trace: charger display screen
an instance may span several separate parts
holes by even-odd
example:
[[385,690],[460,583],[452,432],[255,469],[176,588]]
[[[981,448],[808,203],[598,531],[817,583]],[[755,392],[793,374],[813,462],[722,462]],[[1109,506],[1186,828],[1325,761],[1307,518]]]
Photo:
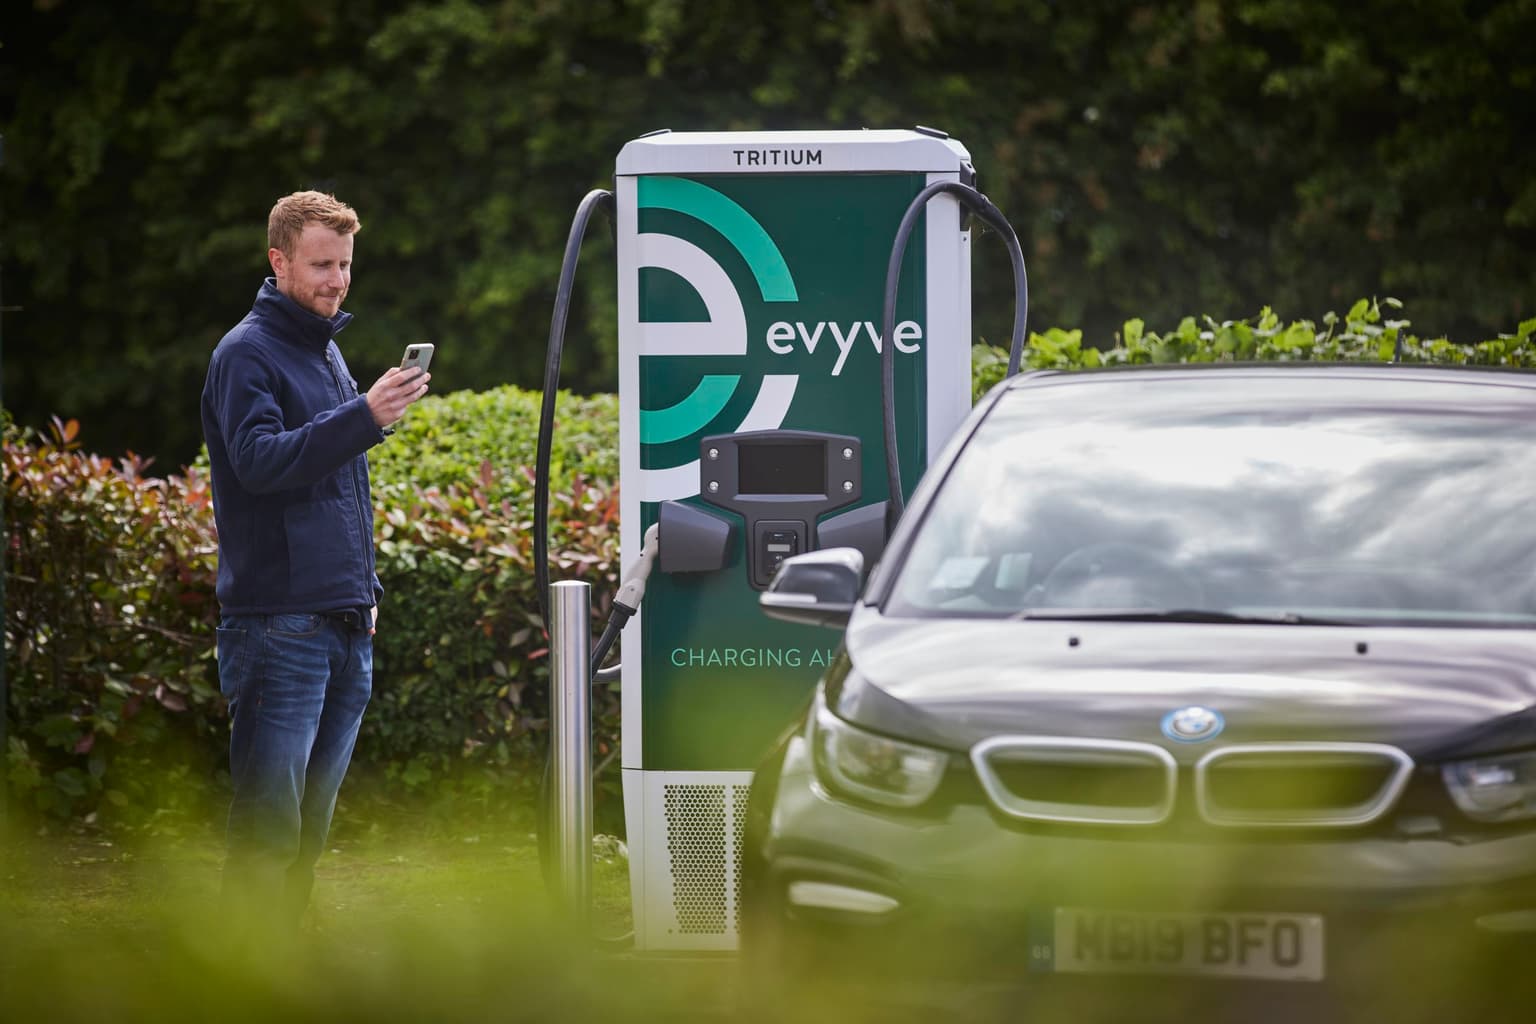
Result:
[[738,448],[738,488],[740,494],[763,495],[825,495],[827,485],[826,449],[820,442],[786,442],[762,444],[741,444]]

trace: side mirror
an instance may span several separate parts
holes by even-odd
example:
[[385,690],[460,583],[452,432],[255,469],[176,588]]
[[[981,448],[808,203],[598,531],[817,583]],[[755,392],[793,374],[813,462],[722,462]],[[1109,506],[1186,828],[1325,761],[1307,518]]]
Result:
[[864,557],[857,549],[844,547],[815,551],[788,558],[781,565],[768,588],[760,597],[760,606],[768,616],[785,621],[842,629],[847,623],[861,591]]

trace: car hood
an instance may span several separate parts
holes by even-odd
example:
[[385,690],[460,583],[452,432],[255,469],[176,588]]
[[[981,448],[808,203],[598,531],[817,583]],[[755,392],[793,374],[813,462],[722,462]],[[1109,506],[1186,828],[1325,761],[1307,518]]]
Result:
[[1132,740],[1162,744],[1184,761],[1208,752],[1210,743],[1174,743],[1162,735],[1161,722],[1172,711],[1195,704],[1217,711],[1226,721],[1220,744],[1289,740],[1392,743],[1416,757],[1536,744],[1536,635],[1529,631],[1182,624],[891,619],[861,608],[846,634],[847,671],[828,683],[828,700],[839,715],[873,729],[963,751],[987,736],[1023,734]]

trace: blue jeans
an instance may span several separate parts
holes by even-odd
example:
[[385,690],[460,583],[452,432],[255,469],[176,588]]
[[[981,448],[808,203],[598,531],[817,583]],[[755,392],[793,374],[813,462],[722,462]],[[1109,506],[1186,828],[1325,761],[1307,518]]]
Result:
[[225,616],[217,632],[217,653],[221,690],[228,701],[232,720],[230,759],[233,794],[228,821],[223,887],[226,904],[295,928],[310,898],[316,861],[322,851],[365,708],[371,695],[372,639],[367,630],[318,614]]

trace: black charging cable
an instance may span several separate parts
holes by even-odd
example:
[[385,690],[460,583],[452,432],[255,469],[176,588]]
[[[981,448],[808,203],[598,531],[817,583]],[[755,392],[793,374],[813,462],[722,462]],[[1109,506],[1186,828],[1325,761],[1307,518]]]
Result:
[[903,216],[892,247],[886,279],[882,323],[882,404],[886,466],[890,492],[887,510],[887,529],[892,529],[905,509],[899,466],[894,387],[894,348],[895,308],[901,269],[908,241],[929,200],[942,193],[950,194],[1000,234],[1007,245],[1014,277],[1016,307],[1007,376],[1016,375],[1021,365],[1028,311],[1028,284],[1022,249],[1016,234],[1006,218],[990,199],[972,187],[956,181],[940,181],[928,185],[914,197]]
[[612,191],[595,188],[583,198],[577,209],[566,244],[548,340],[536,453],[533,538],[536,593],[542,622],[547,634],[549,627],[548,591],[550,586],[548,540],[549,524],[549,479],[555,406],[563,348],[576,267],[585,234],[593,213],[600,210],[613,220],[614,198]]

